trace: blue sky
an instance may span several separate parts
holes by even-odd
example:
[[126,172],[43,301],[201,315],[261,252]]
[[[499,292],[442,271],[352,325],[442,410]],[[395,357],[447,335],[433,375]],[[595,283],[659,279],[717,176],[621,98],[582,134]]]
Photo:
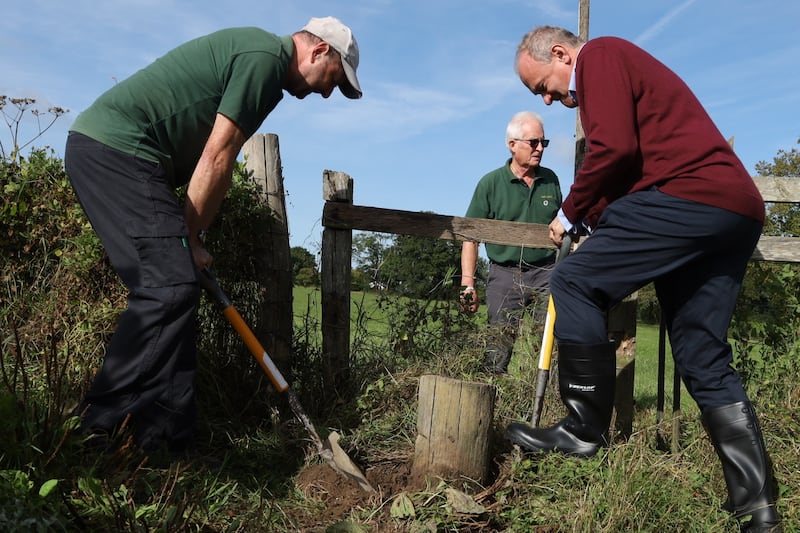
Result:
[[[184,41],[225,27],[255,25],[278,34],[289,34],[303,26],[311,16],[336,15],[353,29],[361,49],[359,77],[365,97],[350,101],[337,92],[326,101],[314,94],[301,101],[287,95],[258,131],[279,135],[292,244],[317,252],[321,241],[322,173],[325,168],[345,172],[353,177],[355,204],[463,216],[478,178],[505,162],[504,129],[511,115],[525,108],[543,115],[549,144],[542,163],[559,173],[565,194],[572,181],[576,112],[558,104],[548,107],[524,88],[513,71],[513,56],[523,33],[540,24],[560,25],[577,32],[579,0],[435,0],[259,1],[95,0],[12,0],[4,2],[0,24],[0,95],[36,98],[41,109],[53,104],[71,110],[35,145],[50,146],[62,157],[66,133],[75,117],[106,89]],[[796,147],[800,132],[800,47],[797,37],[800,3],[793,0],[640,0],[594,1],[590,13],[590,37],[613,35],[629,39],[651,52],[686,80],[726,137],[735,137],[735,149],[751,174],[758,160],[772,161],[778,150]],[[2,129],[0,139],[7,141],[9,131]]]

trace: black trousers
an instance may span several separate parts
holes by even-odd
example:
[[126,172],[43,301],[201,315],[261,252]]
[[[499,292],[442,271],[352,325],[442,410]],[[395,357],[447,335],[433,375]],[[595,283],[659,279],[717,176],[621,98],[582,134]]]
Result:
[[551,277],[551,289],[556,309],[555,335],[559,342],[593,344],[607,341],[605,312],[632,292],[653,281],[666,323],[675,363],[689,392],[702,410],[747,400],[739,375],[731,365],[733,356],[727,333],[748,261],[760,236],[761,223],[728,211],[670,196],[655,189],[632,194],[616,200],[605,210],[594,232],[574,253],[558,264]]
[[181,207],[160,165],[123,153],[72,131],[68,139],[65,154],[66,171],[82,206],[105,248],[113,267],[129,290],[126,311],[121,315],[106,352],[103,365],[93,382],[82,404],[82,431],[112,431],[129,415],[133,425],[135,440],[143,448],[155,448],[163,443],[178,449],[191,440],[195,417],[194,382],[196,365],[195,330],[195,314],[200,292],[190,248],[186,239],[188,234]]

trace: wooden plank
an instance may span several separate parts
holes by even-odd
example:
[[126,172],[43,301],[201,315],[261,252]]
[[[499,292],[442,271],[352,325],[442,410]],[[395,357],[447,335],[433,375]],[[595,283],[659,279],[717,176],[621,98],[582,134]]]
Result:
[[[323,212],[323,226],[335,229],[349,229],[465,241],[470,241],[536,248],[555,248],[549,238],[547,225],[459,217],[352,205],[338,202],[326,202]],[[755,261],[800,262],[800,238],[790,238],[762,236],[752,257]]]
[[[770,203],[800,203],[800,177],[757,176],[753,178],[765,202]],[[763,236],[759,241],[752,257],[753,260],[780,262],[800,262],[800,238]]]
[[511,246],[523,246],[537,248],[556,248],[549,238],[547,225],[449,216],[430,213],[416,212],[352,205],[336,202],[326,202],[323,211],[322,225],[326,227],[340,229],[351,229],[463,241],[486,242]]
[[780,237],[762,236],[757,244],[756,249],[752,256],[753,260],[781,262],[791,262],[795,263],[800,262],[800,238],[794,237]]
[[796,177],[757,176],[753,178],[765,202],[788,203],[800,203],[800,178]]

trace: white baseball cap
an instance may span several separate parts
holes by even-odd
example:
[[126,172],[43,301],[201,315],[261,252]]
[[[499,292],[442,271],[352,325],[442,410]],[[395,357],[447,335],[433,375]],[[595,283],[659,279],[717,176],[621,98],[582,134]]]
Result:
[[340,85],[339,89],[347,98],[354,99],[361,98],[362,92],[356,74],[356,70],[359,63],[359,48],[350,28],[334,17],[325,17],[323,18],[313,18],[301,29],[318,37],[326,42],[340,54],[344,71],[348,82]]

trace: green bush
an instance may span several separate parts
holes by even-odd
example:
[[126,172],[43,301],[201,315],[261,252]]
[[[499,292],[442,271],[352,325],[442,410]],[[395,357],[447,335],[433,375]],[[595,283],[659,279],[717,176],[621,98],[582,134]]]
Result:
[[[0,255],[3,259],[0,274],[3,284],[0,290],[0,325],[4,334],[2,338],[4,390],[29,407],[41,401],[39,408],[46,412],[45,419],[52,423],[73,403],[85,386],[87,377],[98,364],[110,322],[122,298],[121,288],[106,260],[99,242],[84,216],[58,158],[43,150],[33,150],[28,158],[21,157],[15,162],[6,161],[0,167],[0,187],[3,191],[0,224],[4,229],[0,239]],[[77,352],[81,357],[70,357]]]
[[729,335],[735,347],[735,364],[749,390],[768,401],[781,401],[792,389],[786,387],[786,377],[800,375],[800,268],[795,264],[778,264],[754,261],[749,267],[742,293],[739,299]]
[[[234,484],[205,479],[197,485],[180,471],[142,470],[142,458],[124,447],[120,455],[103,456],[79,451],[76,439],[69,434],[77,419],[71,415],[100,365],[117,316],[125,308],[125,289],[111,267],[101,245],[78,203],[60,160],[51,151],[32,150],[29,156],[0,161],[0,282],[0,432],[0,455],[5,470],[0,470],[0,529],[7,531],[115,530],[148,531],[147,522],[166,531],[202,530],[208,520],[195,513],[214,513],[238,489]],[[240,166],[218,221],[209,234],[209,247],[240,310],[252,310],[263,301],[263,293],[255,283],[267,252],[260,232],[271,219],[270,211],[255,201],[255,188]],[[271,400],[258,392],[263,374],[250,357],[233,356],[242,350],[242,342],[209,301],[204,301],[197,321],[202,334],[199,381],[208,394],[201,396],[207,409],[235,406],[222,415],[244,415],[247,402],[261,416]],[[216,522],[233,521],[218,515]]]

